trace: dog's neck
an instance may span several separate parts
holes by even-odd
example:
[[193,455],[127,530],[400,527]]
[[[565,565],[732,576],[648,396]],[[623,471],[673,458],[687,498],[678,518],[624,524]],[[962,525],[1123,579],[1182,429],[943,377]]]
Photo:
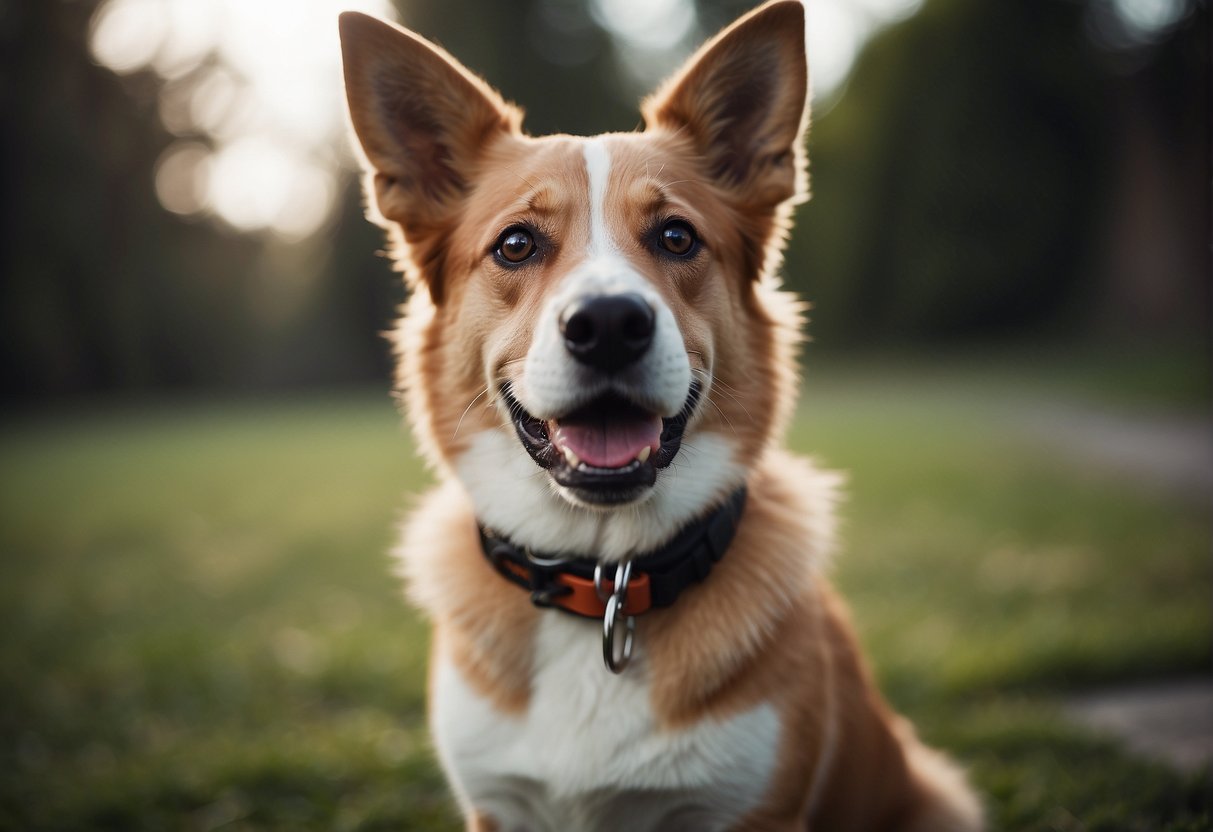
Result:
[[692,452],[677,460],[644,501],[623,507],[601,509],[571,504],[525,454],[519,453],[516,439],[502,430],[488,430],[474,437],[467,452],[455,461],[454,470],[469,495],[478,521],[516,544],[544,553],[571,553],[609,563],[657,550],[689,523],[723,501],[745,481],[744,468],[735,461],[731,442],[722,435],[703,433],[691,439]]

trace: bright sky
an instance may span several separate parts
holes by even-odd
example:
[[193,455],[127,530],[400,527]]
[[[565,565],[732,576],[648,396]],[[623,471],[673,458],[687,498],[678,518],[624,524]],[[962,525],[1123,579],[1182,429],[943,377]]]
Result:
[[[104,0],[93,17],[90,44],[95,60],[119,74],[151,69],[165,79],[159,108],[163,123],[178,138],[155,164],[155,188],[164,207],[178,214],[215,216],[241,231],[268,231],[299,240],[320,229],[333,212],[339,175],[354,163],[347,144],[336,15],[350,8],[394,19],[390,0]],[[589,0],[592,16],[614,36],[633,83],[646,90],[701,37],[693,0]],[[860,48],[876,29],[916,12],[923,0],[807,0],[809,59],[815,98],[825,101],[840,89]],[[1147,31],[1171,24],[1182,11],[1184,0],[1114,0],[1124,20]]]

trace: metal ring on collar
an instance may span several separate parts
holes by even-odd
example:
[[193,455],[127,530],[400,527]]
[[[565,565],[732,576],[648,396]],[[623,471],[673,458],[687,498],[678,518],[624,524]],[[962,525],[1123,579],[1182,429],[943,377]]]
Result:
[[600,561],[595,563],[593,578],[593,582],[596,593],[598,597],[604,604],[608,601],[610,596],[603,587],[602,582],[603,563]]
[[523,551],[528,561],[537,567],[542,568],[556,568],[562,566],[569,561],[567,558],[559,557],[546,558],[535,555],[529,547],[524,547]]
[[[603,658],[607,669],[616,674],[621,673],[631,661],[635,628],[635,618],[623,613],[624,600],[617,592],[608,599],[603,622]],[[618,620],[624,618],[625,624],[624,640],[619,658],[617,660],[615,646]]]
[[607,592],[604,588],[602,582],[603,565],[601,561],[595,564],[593,580],[595,590],[598,597],[605,604],[611,595],[622,595],[621,604],[625,601],[632,570],[632,562],[628,560],[622,562],[616,566],[616,572],[611,593]]

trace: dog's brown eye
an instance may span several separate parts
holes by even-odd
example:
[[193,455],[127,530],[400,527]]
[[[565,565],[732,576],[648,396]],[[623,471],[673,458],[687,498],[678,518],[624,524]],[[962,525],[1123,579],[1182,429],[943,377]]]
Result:
[[502,238],[497,248],[497,253],[505,260],[510,263],[521,263],[532,255],[537,249],[532,235],[523,229],[513,229]]
[[671,221],[662,228],[660,235],[660,242],[662,247],[673,254],[681,256],[688,254],[694,247],[696,240],[694,233],[688,225],[680,221]]

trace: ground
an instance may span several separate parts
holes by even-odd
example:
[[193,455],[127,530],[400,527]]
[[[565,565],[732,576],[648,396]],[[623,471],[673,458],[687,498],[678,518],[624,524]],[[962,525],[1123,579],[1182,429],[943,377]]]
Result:
[[[425,627],[402,602],[386,553],[408,499],[426,480],[384,391],[357,390],[283,400],[120,404],[47,409],[9,415],[0,435],[0,830],[455,830],[458,824],[424,736]],[[1115,687],[1207,676],[1213,639],[1207,498],[1200,484],[1164,485],[1080,451],[1048,414],[1059,405],[1081,429],[1085,413],[1140,421],[1143,400],[1169,414],[1190,411],[1194,398],[1150,389],[1125,399],[1126,373],[1105,380],[1079,362],[1045,380],[1018,364],[996,361],[940,369],[885,361],[875,367],[813,364],[791,438],[794,447],[850,474],[843,539],[834,568],[887,694],[933,741],[967,765],[999,830],[1213,830],[1208,766],[1181,771],[1072,718],[1074,703]]]

